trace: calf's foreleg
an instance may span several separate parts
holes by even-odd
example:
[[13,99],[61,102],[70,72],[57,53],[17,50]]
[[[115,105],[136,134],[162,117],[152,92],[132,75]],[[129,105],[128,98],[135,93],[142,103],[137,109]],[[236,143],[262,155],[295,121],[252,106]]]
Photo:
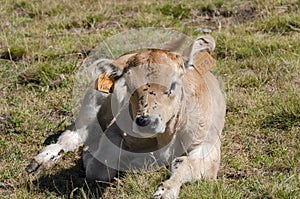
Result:
[[154,194],[153,199],[173,199],[177,198],[179,194],[180,188],[183,184],[189,182],[193,182],[202,179],[216,179],[219,167],[220,161],[220,142],[213,144],[203,143],[198,147],[190,152],[187,156],[182,156],[177,158],[173,160],[171,167],[171,177],[160,185],[157,190]]

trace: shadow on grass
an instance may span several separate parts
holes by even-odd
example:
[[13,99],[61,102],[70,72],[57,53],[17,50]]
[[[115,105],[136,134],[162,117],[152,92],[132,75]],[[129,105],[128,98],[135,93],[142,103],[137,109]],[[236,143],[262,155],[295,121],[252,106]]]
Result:
[[67,169],[63,169],[57,173],[51,174],[46,174],[42,175],[36,179],[31,182],[27,182],[27,187],[29,191],[39,192],[43,194],[48,193],[54,194],[57,196],[68,198],[100,198],[104,192],[105,188],[111,184],[109,183],[87,182],[85,179],[85,172],[83,167],[82,160],[79,160],[74,167]]

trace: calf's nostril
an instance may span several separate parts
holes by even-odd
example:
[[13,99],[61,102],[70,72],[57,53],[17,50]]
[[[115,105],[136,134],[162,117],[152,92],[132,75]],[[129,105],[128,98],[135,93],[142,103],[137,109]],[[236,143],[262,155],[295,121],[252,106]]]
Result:
[[148,116],[140,115],[136,117],[136,124],[139,126],[143,126],[141,127],[149,125],[150,121],[150,117]]

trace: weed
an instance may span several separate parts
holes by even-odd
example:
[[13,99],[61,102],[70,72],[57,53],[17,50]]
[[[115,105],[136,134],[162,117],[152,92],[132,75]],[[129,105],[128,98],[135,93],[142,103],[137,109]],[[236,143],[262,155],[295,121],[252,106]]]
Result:
[[184,19],[189,17],[190,15],[190,8],[185,4],[181,3],[175,4],[167,3],[163,5],[159,10],[163,15],[171,16],[175,18],[176,19]]

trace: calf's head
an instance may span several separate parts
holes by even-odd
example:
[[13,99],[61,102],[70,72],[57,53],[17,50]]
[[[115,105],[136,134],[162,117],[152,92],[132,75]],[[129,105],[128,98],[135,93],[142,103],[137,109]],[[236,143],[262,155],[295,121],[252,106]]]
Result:
[[131,94],[130,99],[129,107],[132,119],[132,131],[137,134],[144,137],[152,137],[159,133],[164,133],[167,123],[175,116],[179,109],[180,103],[183,93],[181,86],[182,86],[182,78],[184,71],[184,62],[181,56],[176,54],[161,50],[153,49],[151,50],[145,50],[136,54],[129,58],[124,69],[125,86],[130,94]]

